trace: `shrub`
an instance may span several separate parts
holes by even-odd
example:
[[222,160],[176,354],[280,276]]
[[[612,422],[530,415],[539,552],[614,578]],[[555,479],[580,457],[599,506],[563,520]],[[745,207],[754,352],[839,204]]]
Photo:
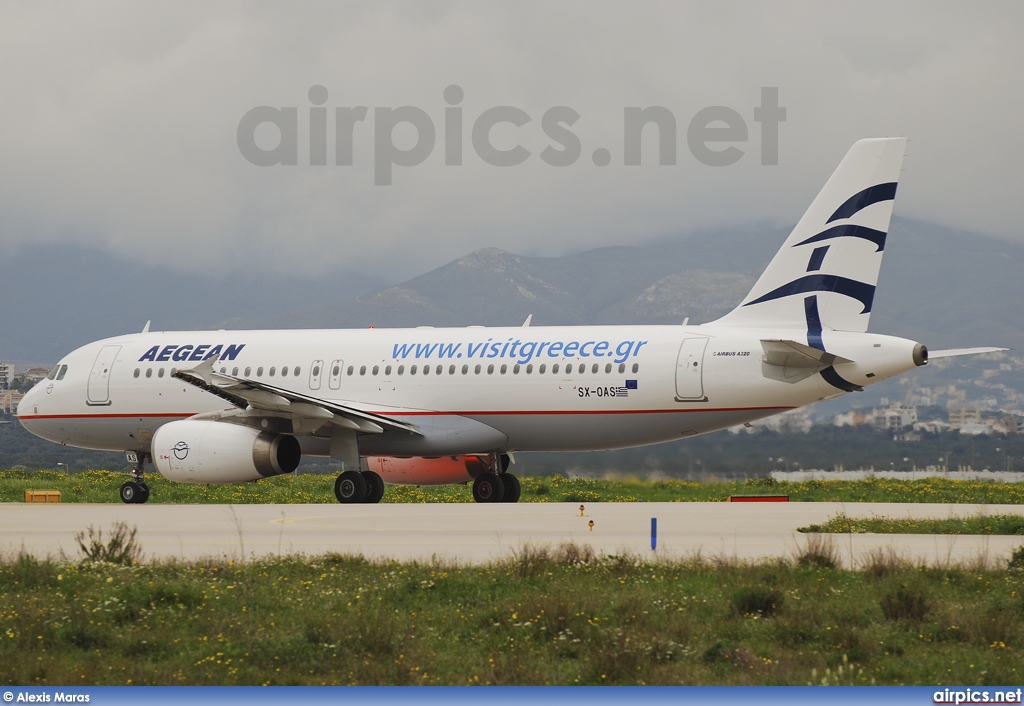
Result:
[[902,583],[898,588],[887,592],[881,601],[881,608],[884,615],[889,621],[901,621],[920,622],[930,613],[930,605],[925,590],[920,587],[909,587]]
[[741,615],[758,615],[766,617],[773,615],[781,609],[785,595],[777,589],[765,586],[742,587],[734,594],[732,603],[735,610]]

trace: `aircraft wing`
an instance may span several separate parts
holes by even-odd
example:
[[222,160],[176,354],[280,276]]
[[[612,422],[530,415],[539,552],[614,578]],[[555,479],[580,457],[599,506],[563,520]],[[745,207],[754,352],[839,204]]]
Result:
[[299,418],[326,423],[363,433],[382,433],[386,430],[399,430],[419,435],[417,427],[384,416],[272,386],[261,382],[214,371],[215,359],[211,358],[192,369],[175,371],[174,377],[224,399],[239,409],[253,409],[294,419]]
[[928,355],[929,360],[933,359],[987,353],[1006,351],[1010,349],[999,347],[977,347],[973,348],[964,348],[937,350],[938,351],[929,350]]

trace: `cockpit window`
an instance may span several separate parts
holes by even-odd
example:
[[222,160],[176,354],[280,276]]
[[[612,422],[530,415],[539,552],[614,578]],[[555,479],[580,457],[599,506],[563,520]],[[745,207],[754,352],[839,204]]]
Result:
[[60,365],[58,364],[51,369],[47,375],[47,379],[51,380],[55,379],[59,371]]
[[68,365],[61,365],[58,373],[56,379],[57,381],[63,380],[66,374],[68,369]]

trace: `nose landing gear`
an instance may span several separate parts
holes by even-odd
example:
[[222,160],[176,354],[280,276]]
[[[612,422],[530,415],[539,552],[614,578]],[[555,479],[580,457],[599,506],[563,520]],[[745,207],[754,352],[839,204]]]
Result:
[[130,473],[132,480],[124,483],[120,489],[120,499],[127,504],[141,504],[146,502],[149,498],[150,491],[143,479],[144,475],[144,467],[149,458],[149,454],[133,451],[126,451],[126,459],[133,465]]

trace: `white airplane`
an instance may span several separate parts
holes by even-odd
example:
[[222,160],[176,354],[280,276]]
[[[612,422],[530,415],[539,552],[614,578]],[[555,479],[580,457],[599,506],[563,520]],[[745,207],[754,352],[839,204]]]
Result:
[[[507,469],[515,451],[603,450],[660,443],[726,428],[855,391],[927,363],[930,353],[920,342],[866,333],[906,143],[903,137],[856,142],[743,301],[723,318],[702,325],[531,327],[491,328],[149,332],[104,339],[70,352],[19,404],[18,415],[25,428],[44,439],[76,447],[125,451],[133,469],[119,492],[124,503],[143,503],[150,497],[143,473],[149,460],[167,479],[189,483],[243,482],[295,471],[302,455],[329,456],[342,464],[334,492],[341,503],[380,502],[385,483],[426,485],[472,482],[476,502],[518,501],[521,485]],[[1003,350],[996,347],[932,352],[931,358]]]

